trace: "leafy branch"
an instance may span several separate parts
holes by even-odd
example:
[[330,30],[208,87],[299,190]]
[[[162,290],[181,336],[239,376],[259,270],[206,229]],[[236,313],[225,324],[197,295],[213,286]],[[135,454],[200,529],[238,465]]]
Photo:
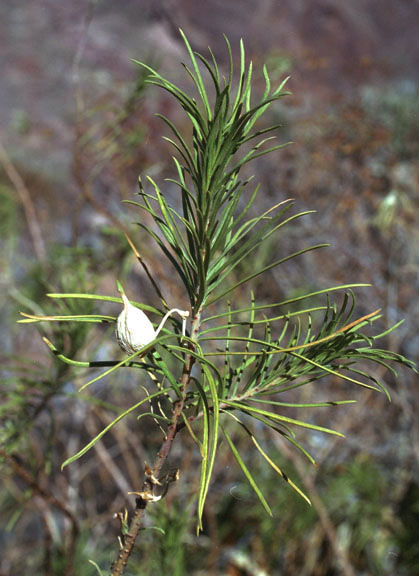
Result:
[[[234,78],[232,49],[226,37],[229,66],[227,76],[223,76],[211,51],[208,59],[193,51],[185,35],[181,32],[191,64],[184,66],[196,96],[189,95],[148,65],[138,62],[148,73],[147,82],[167,91],[183,109],[191,127],[191,144],[169,118],[159,115],[172,134],[165,139],[175,148],[174,166],[176,177],[167,179],[179,189],[179,206],[170,205],[159,185],[150,177],[139,181],[138,199],[126,201],[153,220],[152,227],[141,221],[137,224],[159,248],[183,286],[189,301],[191,322],[189,333],[180,339],[179,319],[170,318],[171,326],[121,360],[93,361],[71,359],[62,354],[48,338],[43,340],[57,359],[78,369],[106,367],[105,371],[87,381],[79,391],[123,368],[133,370],[132,377],[151,376],[151,389],[143,387],[145,396],[123,411],[83,448],[65,460],[65,467],[84,455],[119,421],[154,399],[164,399],[171,409],[168,417],[161,409],[148,414],[164,428],[165,438],[151,467],[146,466],[142,490],[138,492],[136,508],[111,573],[122,575],[139,534],[146,506],[164,497],[168,479],[162,473],[176,435],[184,428],[198,446],[201,459],[200,479],[197,500],[198,530],[202,529],[205,502],[209,489],[221,432],[244,474],[266,511],[271,515],[271,509],[234,441],[236,431],[244,431],[257,451],[275,472],[308,502],[308,498],[262,447],[256,432],[261,425],[283,437],[314,464],[315,460],[298,440],[294,430],[301,428],[342,437],[341,432],[289,415],[289,410],[313,409],[350,404],[353,400],[323,400],[303,403],[278,400],[280,395],[317,382],[326,377],[388,394],[385,386],[365,364],[383,366],[396,376],[392,362],[412,367],[412,363],[399,354],[375,347],[375,342],[398,325],[374,337],[365,330],[381,318],[379,309],[354,319],[355,297],[352,289],[367,285],[355,284],[327,288],[276,303],[258,304],[252,292],[249,306],[234,309],[226,298],[239,288],[290,260],[328,245],[318,243],[279,257],[245,275],[236,277],[241,265],[256,255],[262,244],[313,211],[292,213],[294,202],[287,199],[255,216],[259,186],[248,193],[252,179],[242,177],[242,169],[253,160],[284,147],[287,143],[272,144],[278,124],[258,129],[257,121],[279,100],[289,93],[284,90],[286,79],[276,88],[272,87],[267,68],[263,67],[265,86],[262,96],[255,101],[252,92],[253,63],[246,65],[244,45],[240,42],[240,59],[237,87]],[[97,313],[41,316],[23,313],[22,323],[51,322],[115,323],[116,317]],[[166,319],[169,307],[151,271],[131,240],[126,237],[136,257],[144,269],[165,310],[135,302],[128,303],[136,309]],[[122,298],[84,293],[53,293],[50,298],[62,300],[84,299],[122,304]],[[330,300],[337,291],[344,292],[340,304]],[[302,301],[311,301],[307,308],[300,308]]]

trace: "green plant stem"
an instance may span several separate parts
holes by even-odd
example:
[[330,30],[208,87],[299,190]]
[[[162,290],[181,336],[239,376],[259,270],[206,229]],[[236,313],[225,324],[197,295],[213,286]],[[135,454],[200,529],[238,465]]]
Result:
[[[172,416],[172,422],[168,430],[164,440],[156,456],[152,469],[152,475],[157,479],[169,455],[175,436],[179,430],[178,423],[183,410],[190,378],[191,371],[195,360],[193,356],[190,354],[186,356],[181,379],[181,384],[182,396],[174,405]],[[135,544],[142,522],[148,502],[148,501],[140,496],[136,500],[136,508],[133,516],[131,520],[128,533],[123,536],[123,546],[120,550],[118,556],[111,569],[111,576],[121,576],[124,572],[126,566]],[[191,339],[195,340],[199,331],[200,326],[201,310],[193,317],[191,333]],[[150,482],[146,477],[143,484],[143,493],[150,489]],[[194,346],[190,343],[189,347],[192,351]]]

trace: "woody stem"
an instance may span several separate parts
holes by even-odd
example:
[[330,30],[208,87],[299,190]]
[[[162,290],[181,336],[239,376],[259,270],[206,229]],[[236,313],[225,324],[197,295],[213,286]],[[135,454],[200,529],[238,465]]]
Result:
[[[181,387],[182,395],[180,399],[175,403],[172,416],[172,422],[168,430],[164,440],[158,452],[152,468],[152,475],[157,478],[170,452],[172,444],[178,430],[178,422],[183,410],[184,405],[191,372],[194,362],[194,357],[190,354],[186,356],[181,379]],[[136,541],[136,539],[140,530],[147,503],[145,499],[139,497],[136,501],[136,508],[133,516],[131,520],[128,533],[124,537],[123,546],[120,550],[117,558],[111,569],[111,576],[122,576]],[[200,325],[201,310],[200,309],[192,321],[191,340],[196,339]],[[143,491],[149,490],[149,484],[146,478],[143,487]],[[167,318],[165,316],[157,331],[159,331]],[[190,351],[193,349],[193,345],[189,344]],[[175,309],[169,312],[178,311]],[[165,314],[168,318],[169,313]]]

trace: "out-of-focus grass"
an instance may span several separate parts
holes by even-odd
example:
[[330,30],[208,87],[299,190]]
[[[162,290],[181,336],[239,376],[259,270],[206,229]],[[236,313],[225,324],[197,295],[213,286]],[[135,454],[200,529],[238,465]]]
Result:
[[390,144],[395,156],[400,160],[415,161],[419,154],[419,87],[412,81],[406,81],[386,87],[376,87],[372,86],[364,88],[361,96],[364,109],[368,117],[373,121],[385,126],[391,134]]

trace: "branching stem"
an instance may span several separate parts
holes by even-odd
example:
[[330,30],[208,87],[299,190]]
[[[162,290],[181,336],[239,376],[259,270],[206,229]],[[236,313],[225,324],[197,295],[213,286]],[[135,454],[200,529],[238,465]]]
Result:
[[[175,437],[179,429],[178,426],[180,417],[182,413],[184,405],[192,368],[195,360],[193,356],[190,354],[186,356],[181,381],[182,396],[174,405],[172,417],[172,422],[168,430],[164,440],[156,456],[152,469],[152,476],[157,479],[168,457]],[[130,524],[129,531],[123,538],[123,546],[120,550],[117,559],[113,565],[111,571],[111,576],[121,576],[124,572],[126,566],[135,544],[140,529],[148,501],[138,496],[136,502],[136,508]],[[199,310],[192,320],[191,340],[195,340],[199,331],[200,326],[201,310]],[[148,478],[145,478],[143,486],[144,492],[150,489],[150,484]],[[193,345],[189,344],[190,349],[193,350]]]

